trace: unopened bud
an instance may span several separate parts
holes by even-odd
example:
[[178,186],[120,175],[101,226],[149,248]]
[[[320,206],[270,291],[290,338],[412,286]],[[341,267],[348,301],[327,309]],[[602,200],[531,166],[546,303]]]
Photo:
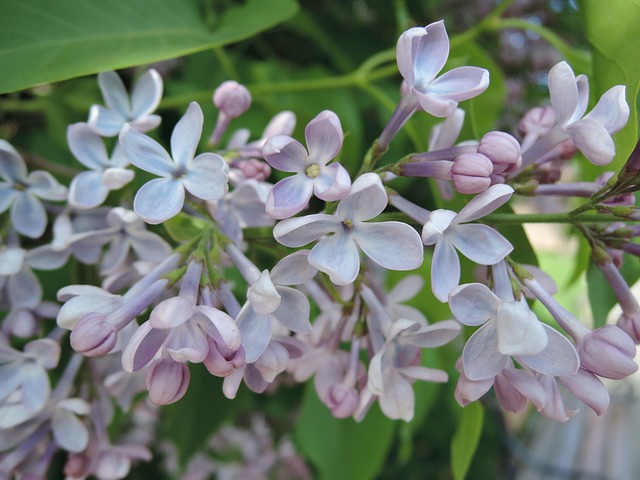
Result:
[[230,118],[234,118],[238,117],[247,111],[251,104],[251,96],[247,88],[235,81],[224,81],[215,91],[213,97],[213,102],[218,109]]
[[359,396],[355,388],[349,387],[342,383],[337,383],[332,385],[331,385],[327,393],[327,397],[326,402],[333,416],[337,418],[346,418],[351,416],[357,409],[359,402]]
[[622,314],[617,323],[617,326],[620,328],[632,339],[635,344],[640,344],[640,315],[633,312],[633,314]]
[[203,362],[208,371],[214,376],[225,377],[229,375],[244,364],[245,357],[244,348],[242,347],[226,356],[222,354],[219,347],[210,337],[208,340],[209,346],[209,350],[207,356]]
[[520,143],[512,136],[504,132],[498,131],[492,131],[483,136],[478,146],[478,153],[482,154],[489,158],[493,164],[493,173],[501,174],[504,173],[510,173],[518,169],[522,162]]
[[583,366],[601,377],[619,380],[625,378],[639,369],[634,360],[636,349],[633,340],[620,328],[614,325],[605,325],[588,334],[578,346],[578,352]]
[[478,153],[469,153],[460,155],[454,159],[451,169],[451,175],[455,189],[460,193],[467,194],[476,194],[485,191],[491,184],[491,179],[489,178],[493,171],[493,164],[489,158],[482,154]]
[[245,160],[241,160],[233,163],[232,167],[240,171],[244,180],[254,179],[260,182],[266,181],[266,180],[271,174],[271,168],[269,164],[263,161],[256,159],[249,159]]
[[107,322],[105,316],[99,313],[95,312],[84,316],[76,325],[70,335],[70,342],[73,349],[87,357],[96,357],[105,355],[111,352],[115,346],[117,341],[117,333],[113,325]]
[[548,132],[555,124],[557,122],[555,113],[551,106],[545,107],[537,107],[532,109],[525,113],[518,126],[519,131],[523,136],[533,134],[541,136]]
[[181,399],[185,394],[189,384],[190,378],[190,372],[187,365],[181,362],[176,362],[169,358],[160,358],[151,364],[146,376],[146,383],[150,400],[157,405],[165,405],[173,403]]

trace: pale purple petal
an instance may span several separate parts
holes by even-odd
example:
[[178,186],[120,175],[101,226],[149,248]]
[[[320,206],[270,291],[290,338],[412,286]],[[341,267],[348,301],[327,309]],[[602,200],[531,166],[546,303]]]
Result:
[[102,139],[84,122],[80,122],[68,126],[67,131],[67,141],[71,151],[78,161],[88,168],[93,169],[100,169],[109,163],[109,159],[105,145]]
[[171,137],[171,147],[172,157],[177,166],[183,168],[187,168],[189,164],[193,159],[201,137],[203,122],[203,114],[199,104],[195,102],[191,102],[186,112],[174,127]]
[[307,166],[313,163],[323,166],[327,164],[330,160],[336,157],[342,145],[344,136],[339,118],[333,111],[325,110],[319,114],[306,125],[305,132],[305,137],[309,154],[305,163]]
[[454,247],[446,240],[442,240],[436,243],[432,259],[431,272],[431,276],[432,290],[436,298],[442,302],[446,302],[450,293],[458,284],[460,280],[460,265],[458,256]]
[[382,347],[371,359],[369,363],[367,389],[376,395],[385,395],[384,374],[385,370],[388,370],[388,355],[386,354],[387,350]]
[[391,419],[402,419],[408,422],[412,420],[414,412],[415,397],[411,383],[401,375],[396,373],[390,376],[385,383],[386,389],[385,395],[379,397],[380,408],[387,417]]
[[591,408],[598,415],[602,415],[607,409],[610,399],[608,391],[606,387],[598,377],[591,372],[581,368],[576,374],[572,375],[559,377],[560,382],[575,396]]
[[122,366],[125,371],[129,373],[136,372],[151,362],[171,332],[171,329],[160,329],[152,328],[149,322],[145,322],[137,329],[122,353]]
[[48,172],[41,170],[37,170],[31,172],[28,176],[27,180],[29,192],[34,195],[45,200],[60,201],[66,200],[67,196],[67,189],[62,185]]
[[507,355],[534,355],[540,353],[548,344],[547,334],[543,325],[532,311],[526,303],[512,301],[502,303],[498,309],[497,317],[498,341],[498,348],[501,353]]
[[110,109],[123,115],[129,115],[131,111],[129,97],[124,85],[119,75],[113,71],[106,71],[98,74],[98,83],[106,105]]
[[102,136],[111,137],[118,135],[124,124],[129,120],[126,116],[118,112],[113,111],[99,105],[93,105],[90,109],[87,123],[93,131]]
[[[396,49],[396,58],[399,70],[406,83],[411,87],[414,83],[415,79],[414,62],[417,54],[418,46],[422,37],[426,36],[426,29],[422,27],[414,27],[407,30],[401,34],[397,42]],[[427,55],[425,62],[433,59],[434,55]],[[443,68],[441,67],[433,74],[432,78]],[[447,43],[447,51],[445,57],[445,62],[448,55],[448,41]],[[434,53],[439,53],[443,51],[441,48]]]
[[479,381],[473,381],[468,379],[463,372],[461,372],[457,382],[454,394],[456,401],[463,407],[472,402],[477,400],[489,391],[493,384],[494,377]]
[[422,277],[418,275],[409,275],[404,277],[399,281],[398,281],[387,295],[387,303],[398,303],[407,301],[413,298],[421,291],[424,286],[424,281]]
[[416,346],[422,348],[435,348],[443,345],[449,342],[459,334],[461,329],[459,324],[453,320],[446,320],[421,328],[416,332],[406,335],[402,335],[398,338],[399,344],[406,344]]
[[423,260],[423,246],[420,236],[415,229],[408,225],[400,222],[379,222],[375,223],[357,223],[353,237],[358,245],[367,256],[384,268],[395,270],[411,270],[419,267]]
[[576,83],[578,94],[578,100],[576,110],[568,123],[578,120],[583,116],[587,109],[589,101],[589,85],[588,78],[585,74],[581,74],[576,77]]
[[269,122],[262,133],[262,138],[267,139],[273,136],[280,135],[290,135],[294,130],[296,122],[296,117],[294,113],[290,111],[282,111],[274,116]]
[[175,164],[163,147],[154,140],[147,136],[125,125],[120,134],[120,144],[122,145],[123,153],[127,160],[140,169],[144,170],[159,176],[170,177],[173,173],[175,169]]
[[442,75],[429,84],[427,91],[425,93],[444,99],[452,100],[458,102],[466,100],[477,96],[485,90],[489,85],[489,72],[481,68],[469,66],[456,68]]
[[449,210],[439,209],[429,213],[428,218],[423,227],[422,234],[422,241],[427,246],[432,245],[439,241],[442,237],[443,232],[447,230],[456,217],[456,213]]
[[614,134],[621,130],[626,124],[629,118],[630,110],[625,98],[626,87],[623,85],[618,85],[611,88],[604,93],[594,108],[584,118],[595,122],[603,127],[610,134]]
[[342,232],[338,232],[332,236],[321,241],[312,249],[308,257],[309,263],[323,272],[327,273],[330,277],[332,282],[338,285],[346,285],[354,282],[360,269],[360,258],[358,250],[352,236]]
[[431,92],[424,93],[414,89],[412,92],[419,103],[420,107],[426,112],[436,117],[449,117],[454,113],[458,106],[458,102],[454,100],[444,97],[436,96],[430,93]]
[[351,186],[351,180],[348,172],[340,163],[334,163],[324,168],[323,167],[320,175],[314,179],[314,193],[316,197],[326,201],[335,201],[340,200],[348,194]]
[[483,192],[477,195],[466,205],[459,212],[455,219],[455,223],[463,223],[472,221],[483,217],[494,211],[508,201],[511,197],[513,193],[513,188],[505,184],[498,184],[493,185]]
[[266,349],[271,339],[272,330],[270,317],[256,315],[253,311],[249,303],[246,303],[236,319],[240,332],[242,340],[242,345],[245,351],[245,359],[246,363],[254,363]]
[[281,221],[274,227],[273,232],[274,238],[280,243],[289,247],[299,247],[307,244],[319,238],[328,233],[337,231],[341,228],[341,222],[332,215],[322,214],[314,214],[302,217],[292,218]]
[[191,301],[183,297],[178,296],[169,298],[162,301],[155,306],[151,312],[148,322],[150,327],[158,329],[173,329],[185,323],[192,318],[193,314]]
[[121,188],[130,182],[131,182],[135,175],[133,171],[125,168],[108,168],[104,171],[101,182],[103,186],[109,190],[117,190]]
[[531,374],[522,370],[513,368],[506,368],[495,378],[500,378],[500,374],[521,394],[533,403],[536,407],[538,411],[542,410],[547,400],[547,396],[544,388],[536,378]]
[[113,295],[83,294],[67,301],[61,308],[57,318],[57,322],[60,327],[71,330],[78,322],[83,317],[89,313],[99,313],[106,316],[116,310],[122,303],[121,297]]
[[498,308],[501,304],[499,298],[487,287],[483,284],[477,283],[472,283],[459,286],[452,290],[449,299],[449,306],[453,315],[457,320],[465,325],[472,326],[477,326],[482,324],[491,318],[496,318]]
[[146,132],[151,130],[157,127],[161,122],[161,117],[158,115],[148,115],[129,121],[130,126],[137,131],[142,132]]
[[4,183],[0,183],[0,213],[5,212],[14,202],[16,198],[21,192],[17,190],[11,185]]
[[342,219],[346,219],[362,221],[372,219],[381,213],[387,207],[387,195],[379,176],[374,173],[365,173],[356,179],[352,185],[349,193],[339,204],[337,208],[337,216]]
[[195,322],[187,322],[173,329],[168,337],[164,346],[172,358],[178,362],[184,362],[201,363],[207,356],[209,349],[208,343],[202,331]]
[[448,381],[448,374],[443,370],[424,367],[416,365],[401,368],[397,370],[404,376],[416,380],[421,380],[431,382],[444,383]]
[[172,248],[168,243],[159,236],[151,232],[144,230],[129,232],[131,246],[138,257],[143,260],[153,262],[160,262],[166,259],[171,254]]
[[13,183],[17,181],[24,182],[27,177],[27,168],[22,158],[12,145],[11,145],[5,140],[0,140],[0,177]]
[[464,110],[460,109],[456,109],[454,113],[446,118],[443,122],[433,126],[431,129],[429,137],[429,151],[433,151],[451,147],[456,141],[459,135],[463,125],[465,116]]
[[22,403],[30,410],[36,412],[43,408],[49,399],[51,389],[48,375],[43,368],[36,364],[31,363],[23,365],[22,370],[23,379],[22,386]]
[[290,330],[297,333],[307,334],[311,333],[311,324],[309,320],[310,309],[309,302],[303,293],[290,287],[278,286],[277,291],[281,297],[281,301],[280,305],[273,315],[278,321]]
[[550,101],[560,125],[566,125],[572,117],[578,106],[578,90],[575,75],[571,68],[566,62],[562,61],[550,69],[548,76],[548,85]]
[[281,303],[281,298],[279,293],[272,281],[267,270],[263,270],[256,280],[249,288],[247,292],[247,300],[251,305],[252,309],[256,315],[263,316],[267,316],[275,312]]
[[275,285],[296,285],[304,283],[314,277],[318,271],[308,263],[309,250],[300,250],[285,257],[276,264],[271,271],[271,278]]
[[[419,40],[416,51],[412,55],[413,67],[415,70],[415,84],[420,89],[423,84],[430,83],[443,68],[449,55],[449,40],[443,20],[432,23],[426,26],[423,31],[423,35]],[[412,33],[409,39],[414,35]]]
[[239,329],[234,319],[227,314],[213,307],[203,305],[199,305],[194,308],[194,313],[197,317],[198,324],[202,326],[206,333],[218,343],[225,346],[233,351],[237,350],[241,345],[241,338]]
[[29,342],[24,348],[24,353],[36,358],[39,364],[46,369],[52,369],[57,366],[60,358],[61,350],[60,344],[53,340],[48,338],[39,339]]
[[15,229],[20,233],[31,238],[38,238],[44,234],[47,222],[47,217],[45,209],[38,199],[26,191],[22,191],[17,195],[10,212],[11,221]]
[[449,229],[446,235],[447,240],[459,250],[464,256],[481,265],[492,265],[497,263],[508,255],[513,250],[513,246],[499,233],[494,229],[488,225],[476,224],[464,224],[462,225],[456,225]]
[[585,118],[573,123],[566,128],[566,132],[570,135],[575,145],[591,163],[600,166],[607,165],[613,160],[616,151],[615,144],[611,136],[603,126],[590,119]]
[[21,248],[8,247],[0,249],[0,276],[8,276],[16,274],[22,267],[27,252]]
[[264,159],[274,168],[281,171],[289,172],[304,173],[305,161],[308,155],[306,150],[302,144],[296,140],[286,135],[277,135],[268,139],[265,144],[262,151]]
[[567,338],[552,328],[543,324],[547,334],[548,340],[548,344],[546,348],[538,354],[518,357],[519,361],[530,368],[541,373],[554,376],[562,376],[575,374],[578,370],[580,363],[578,354],[573,345]]
[[51,426],[56,443],[62,448],[70,452],[77,453],[81,452],[86,449],[89,439],[89,434],[83,422],[78,419],[75,414],[65,408],[57,408],[53,416]]
[[13,307],[19,307],[31,309],[36,307],[40,302],[42,298],[42,288],[39,279],[27,265],[23,265],[20,271],[16,274],[10,277],[8,281],[7,290],[8,297]]
[[75,208],[84,209],[94,208],[102,204],[107,198],[109,191],[102,183],[102,172],[96,171],[84,171],[77,175],[72,181],[69,187],[69,204]]
[[204,153],[199,155],[192,161],[184,180],[184,186],[190,193],[198,198],[209,201],[217,200],[223,197],[227,190],[228,177],[227,179],[228,165],[220,155],[212,153]]
[[137,81],[131,93],[131,104],[132,116],[136,118],[147,115],[155,110],[159,106],[163,91],[163,82],[161,77],[157,71],[153,69],[148,69]]
[[482,326],[470,337],[465,346],[462,354],[465,374],[468,379],[476,381],[492,378],[504,368],[510,358],[498,352],[498,334],[495,321],[489,321]]
[[266,201],[265,208],[267,213],[272,217],[278,219],[283,219],[288,218],[300,212],[307,207],[313,191],[313,181],[304,174],[299,173],[278,182],[270,191]]
[[146,222],[152,224],[159,224],[178,214],[181,210],[183,206],[185,198],[185,193],[183,185],[180,181],[169,178],[157,178],[148,182],[139,189],[134,199],[134,211]]

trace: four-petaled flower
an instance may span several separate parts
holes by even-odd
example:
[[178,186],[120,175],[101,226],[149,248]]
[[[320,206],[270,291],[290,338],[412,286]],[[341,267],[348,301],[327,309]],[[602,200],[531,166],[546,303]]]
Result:
[[336,157],[342,145],[344,137],[339,119],[336,114],[330,111],[323,111],[308,124],[305,130],[308,152],[300,142],[288,136],[280,135],[269,138],[263,148],[263,156],[272,167],[285,172],[295,172],[296,174],[277,183],[270,192],[266,204],[267,213],[277,219],[288,218],[303,210],[308,204],[312,194],[325,201],[334,201],[342,199],[349,190],[351,182],[348,172],[338,162],[327,166],[328,162]]
[[217,200],[223,197],[227,190],[227,179],[228,165],[221,156],[213,153],[203,153],[193,158],[201,137],[203,122],[202,110],[196,102],[192,102],[185,114],[176,125],[171,136],[171,157],[165,149],[151,138],[127,126],[122,129],[120,139],[125,155],[130,162],[139,168],[163,177],[148,182],[139,189],[134,200],[134,210],[146,223],[159,224],[178,214],[182,208],[185,200],[185,189],[195,197],[208,201]]
[[420,266],[423,259],[423,249],[418,233],[409,225],[399,222],[381,222],[371,223],[365,222],[380,214],[387,206],[387,195],[379,176],[373,173],[365,173],[354,182],[348,195],[340,202],[334,215],[316,214],[284,220],[275,226],[273,233],[277,241],[289,247],[300,247],[318,239],[328,233],[335,234],[322,240],[312,248],[308,258],[309,263],[321,271],[327,273],[335,284],[344,285],[354,282],[360,269],[359,246],[370,259],[385,268],[395,270],[411,270]]

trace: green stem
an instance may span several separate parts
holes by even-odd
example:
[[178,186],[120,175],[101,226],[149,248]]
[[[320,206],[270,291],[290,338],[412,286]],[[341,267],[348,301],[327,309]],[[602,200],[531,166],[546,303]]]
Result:
[[565,213],[556,213],[550,214],[546,213],[534,214],[490,214],[482,219],[482,223],[497,225],[517,225],[531,223],[555,223],[572,224],[595,223],[630,222],[634,222],[632,220],[605,214],[586,214],[574,215],[570,212]]
[[213,49],[213,51],[228,79],[233,80],[238,80],[239,76],[232,62],[226,52],[222,47],[218,47]]

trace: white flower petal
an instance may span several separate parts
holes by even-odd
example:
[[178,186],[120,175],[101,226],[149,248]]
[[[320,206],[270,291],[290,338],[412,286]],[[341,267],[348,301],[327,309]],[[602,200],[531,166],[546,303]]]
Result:
[[494,211],[508,201],[511,197],[513,193],[513,188],[505,184],[497,184],[491,186],[483,192],[477,195],[466,205],[462,208],[455,219],[455,223],[461,223],[470,222],[483,217]]
[[415,397],[411,383],[398,373],[393,373],[387,380],[386,391],[385,395],[379,397],[380,408],[387,417],[391,419],[401,419],[410,422],[414,415],[414,411]]
[[86,427],[71,411],[65,408],[57,408],[52,419],[52,428],[54,437],[57,444],[63,449],[73,453],[79,453],[86,449],[89,439],[89,435]]
[[330,277],[332,282],[338,285],[346,285],[354,282],[360,269],[360,258],[358,250],[352,236],[342,232],[338,232],[332,236],[321,241],[312,249],[308,257],[309,263],[323,272],[327,273]]
[[130,106],[129,97],[124,85],[119,75],[113,71],[99,72],[98,79],[98,83],[107,107],[112,110],[126,116],[130,114],[131,110]]
[[432,290],[436,298],[442,302],[446,302],[451,291],[459,284],[460,278],[460,265],[458,256],[454,247],[445,239],[436,243],[432,259],[431,272],[431,276]]
[[276,219],[283,219],[288,218],[300,212],[307,207],[313,191],[313,181],[304,174],[300,173],[284,179],[278,182],[271,190],[268,195],[265,205],[266,212],[272,217]]
[[189,164],[194,158],[196,150],[200,141],[203,123],[203,114],[198,102],[191,102],[186,112],[174,127],[171,137],[171,147],[172,157],[177,166],[183,168],[187,168]]
[[504,368],[510,358],[498,352],[498,334],[495,321],[489,321],[482,326],[470,337],[465,346],[462,354],[465,375],[470,380],[476,381],[492,378]]
[[93,131],[102,136],[107,137],[117,136],[120,132],[123,126],[128,120],[126,116],[118,112],[113,111],[99,105],[92,105],[89,111],[89,116],[87,123]]
[[315,196],[326,201],[335,201],[343,199],[349,192],[351,185],[351,179],[346,169],[340,163],[334,163],[330,165],[322,168],[322,173],[314,179],[313,187]]
[[159,106],[163,91],[163,82],[161,77],[157,71],[153,69],[148,69],[137,81],[131,93],[131,104],[132,116],[136,118],[147,115],[155,110]]
[[213,153],[204,153],[199,155],[192,161],[187,174],[184,178],[184,186],[190,193],[198,198],[209,201],[217,200],[223,197],[227,190],[228,177],[227,176],[228,168],[227,164],[221,156]]
[[548,341],[546,332],[542,324],[526,304],[514,301],[502,303],[498,309],[497,316],[498,344],[498,348],[501,353],[505,355],[534,355],[539,353],[546,348]]
[[94,208],[102,204],[107,198],[109,191],[102,183],[102,172],[96,171],[85,171],[77,175],[72,181],[69,188],[69,204],[75,208],[84,209]]
[[499,233],[494,229],[488,225],[476,224],[465,224],[452,226],[447,233],[447,240],[466,257],[479,264],[484,265],[492,265],[497,263],[508,255],[513,250],[513,246]]
[[46,212],[41,202],[27,191],[23,191],[17,195],[10,211],[10,215],[12,223],[15,229],[20,233],[31,238],[40,238],[44,233],[47,222],[47,217]]
[[268,271],[264,269],[258,278],[249,288],[247,292],[247,299],[251,304],[251,306],[256,315],[264,316],[269,315],[277,310],[281,303],[281,298],[272,281]]
[[603,94],[594,108],[584,118],[595,122],[603,127],[610,134],[614,134],[621,130],[626,124],[629,118],[630,110],[625,98],[626,87],[623,85],[618,85],[609,89]]
[[236,320],[240,331],[242,341],[242,345],[245,351],[245,363],[254,363],[266,349],[271,340],[272,330],[270,317],[256,315],[248,302],[243,307]]
[[562,61],[550,69],[548,76],[548,85],[551,104],[555,112],[560,125],[566,125],[572,117],[578,106],[578,90],[575,75],[571,68],[566,62]]
[[291,137],[284,135],[277,135],[268,139],[263,148],[262,153],[265,160],[274,168],[281,171],[288,172],[304,173],[305,161],[308,155],[307,151],[301,143]]
[[322,214],[315,214],[302,217],[291,218],[281,221],[274,227],[273,232],[274,238],[280,243],[289,247],[299,247],[307,244],[330,232],[335,232],[342,228],[341,222],[332,215]]
[[309,302],[303,293],[290,287],[278,286],[277,290],[281,298],[281,302],[278,308],[274,313],[273,316],[288,329],[296,333],[307,334],[311,333],[311,324],[309,320],[310,310]]
[[67,126],[67,141],[71,151],[78,161],[86,167],[94,170],[101,169],[108,164],[109,159],[105,145],[102,139],[91,129],[87,123],[81,122]]
[[171,177],[176,167],[172,159],[163,147],[154,140],[147,136],[133,129],[126,124],[122,129],[119,139],[122,147],[124,156],[134,165],[139,168],[159,176],[167,177]]
[[477,96],[486,90],[489,85],[489,72],[481,68],[470,66],[456,68],[442,75],[430,83],[426,92],[441,99],[451,100],[458,102],[466,100]]
[[27,177],[27,168],[21,156],[9,142],[0,139],[0,177],[12,183],[17,181],[24,182]]
[[271,278],[275,285],[296,285],[304,283],[312,278],[316,275],[317,270],[308,263],[309,250],[300,250],[284,257],[275,265],[271,271]]
[[611,136],[603,126],[590,119],[584,118],[583,119],[573,123],[566,128],[567,133],[570,135],[575,145],[591,163],[600,166],[607,165],[613,160],[616,151],[614,142]]
[[449,299],[449,306],[453,315],[459,322],[469,326],[477,326],[482,324],[491,318],[496,318],[498,307],[502,304],[497,296],[483,284],[477,283],[472,283],[459,286],[452,290]]
[[518,357],[519,361],[534,370],[541,373],[554,376],[562,376],[575,374],[578,370],[580,363],[578,354],[572,343],[565,337],[554,329],[548,326],[543,324],[543,327],[547,333],[548,341],[547,347],[539,353],[534,355],[522,355]]
[[395,270],[411,270],[419,267],[423,260],[423,245],[419,234],[409,225],[399,222],[379,222],[375,223],[356,223],[354,238],[356,242],[367,256],[384,268]]
[[307,124],[305,131],[305,135],[309,156],[306,161],[306,165],[313,163],[323,166],[327,164],[330,160],[336,157],[342,145],[344,136],[339,118],[333,111],[325,110],[319,114]]
[[365,173],[356,179],[352,185],[348,195],[340,202],[337,208],[337,216],[342,219],[347,219],[363,221],[373,218],[380,214],[387,207],[387,195],[379,176],[374,173]]

